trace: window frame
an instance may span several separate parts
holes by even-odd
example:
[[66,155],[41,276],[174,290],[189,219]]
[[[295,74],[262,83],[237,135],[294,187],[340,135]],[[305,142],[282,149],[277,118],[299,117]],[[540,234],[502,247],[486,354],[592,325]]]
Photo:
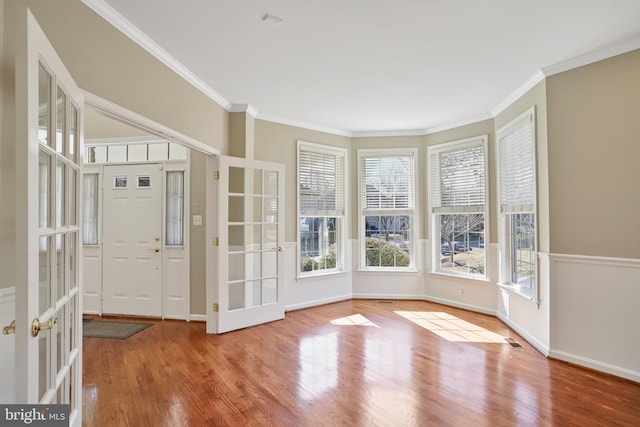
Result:
[[[297,238],[296,245],[297,249],[296,254],[296,274],[298,279],[303,278],[323,276],[346,272],[346,220],[348,212],[347,199],[348,201],[348,187],[347,183],[348,175],[348,150],[344,148],[298,140],[297,145],[296,168],[296,198],[297,217],[296,234]],[[342,161],[342,181],[341,196],[342,200],[337,203],[342,205],[342,212],[335,212],[335,215],[321,215],[320,212],[309,213],[304,211],[301,207],[301,203],[302,199],[300,190],[301,178],[300,174],[301,170],[300,161],[302,152],[307,152],[315,154],[334,156]],[[318,218],[335,218],[335,226],[336,264],[335,268],[331,268],[306,271],[302,271],[302,253],[301,240],[302,236],[301,221],[302,217],[307,218],[311,217]]]
[[[501,263],[499,285],[506,289],[519,295],[539,305],[539,264],[538,260],[539,222],[537,196],[537,142],[535,106],[533,106],[497,130],[496,137],[497,181],[498,195],[497,202],[499,218],[500,258]],[[521,205],[516,204],[507,206],[502,202],[505,195],[503,178],[502,177],[504,164],[503,159],[504,155],[501,151],[501,142],[503,138],[519,130],[523,123],[527,125],[526,118],[530,121],[531,132],[530,137],[531,163],[531,185],[532,201]],[[520,284],[513,281],[513,274],[516,263],[513,255],[514,245],[513,240],[514,232],[512,224],[514,216],[519,214],[530,214],[534,215],[533,279],[530,287],[524,287]]]
[[[364,272],[380,271],[385,272],[409,272],[414,273],[419,271],[418,264],[418,245],[417,241],[419,234],[419,196],[417,191],[418,187],[418,148],[391,148],[387,149],[357,149],[358,209],[359,213],[358,220],[359,251],[360,253],[358,270]],[[364,158],[395,157],[411,157],[413,175],[410,180],[411,189],[410,194],[412,206],[405,209],[369,209],[363,206],[364,195],[362,189],[365,178],[363,168],[363,162]],[[410,226],[409,254],[409,266],[392,267],[378,266],[367,266],[366,257],[366,216],[410,216]]]
[[[429,170],[428,205],[430,227],[431,253],[432,251],[430,272],[435,273],[468,278],[476,280],[487,280],[487,266],[488,262],[487,251],[487,238],[490,234],[489,197],[490,189],[489,185],[488,146],[488,135],[484,134],[459,140],[447,142],[427,147],[427,162]],[[435,176],[433,168],[434,157],[443,153],[458,152],[481,147],[483,152],[484,192],[484,198],[482,210],[474,209],[472,205],[462,205],[448,208],[435,206],[435,187],[440,185],[440,175]],[[484,225],[485,245],[483,274],[442,270],[440,261],[441,247],[441,231],[440,216],[444,214],[478,214],[480,212],[484,217]]]

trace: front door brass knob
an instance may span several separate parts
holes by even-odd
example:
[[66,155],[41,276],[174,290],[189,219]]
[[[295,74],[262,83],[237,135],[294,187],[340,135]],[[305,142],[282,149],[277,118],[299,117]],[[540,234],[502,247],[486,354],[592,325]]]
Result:
[[33,321],[32,324],[32,335],[33,337],[37,337],[40,331],[50,329],[54,326],[53,325],[57,323],[58,318],[56,317],[51,318],[49,321],[45,322],[40,322],[39,318],[36,317]]
[[155,247],[154,250],[155,253],[157,253],[161,250],[160,249],[159,247]]

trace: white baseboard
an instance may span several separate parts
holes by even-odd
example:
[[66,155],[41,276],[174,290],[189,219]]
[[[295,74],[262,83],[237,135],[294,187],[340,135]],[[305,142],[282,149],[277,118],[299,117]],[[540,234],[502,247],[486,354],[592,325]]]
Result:
[[341,296],[322,299],[311,301],[309,301],[302,303],[285,306],[285,312],[290,311],[307,308],[337,302],[349,300],[354,297],[350,294],[346,295]]
[[497,314],[496,310],[488,309],[484,307],[468,304],[462,303],[457,301],[433,297],[425,296],[420,299],[427,301],[433,302],[441,304],[448,306],[451,306],[471,311],[489,315],[496,316]]
[[597,361],[580,356],[556,350],[551,350],[548,355],[550,357],[599,371],[605,372],[617,376],[631,380],[640,383],[640,372],[638,372]]
[[405,300],[422,300],[425,298],[421,295],[407,294],[372,294],[358,293],[353,295],[353,299],[377,299],[382,300],[386,299]]
[[206,315],[204,314],[190,314],[188,321],[202,322],[206,322]]
[[521,336],[530,344],[546,357],[550,356],[549,355],[549,347],[540,341],[535,337],[522,328],[517,324],[512,321],[499,312],[495,315],[502,321],[510,328]]

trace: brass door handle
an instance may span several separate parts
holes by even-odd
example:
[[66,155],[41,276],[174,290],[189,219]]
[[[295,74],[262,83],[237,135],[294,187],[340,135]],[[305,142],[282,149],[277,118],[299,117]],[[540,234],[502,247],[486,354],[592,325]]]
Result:
[[57,323],[58,318],[56,317],[51,318],[49,321],[45,322],[40,322],[39,318],[36,317],[33,321],[32,324],[32,335],[33,337],[37,337],[40,331],[50,329],[54,326],[53,325]]
[[3,334],[6,335],[12,334],[15,333],[15,320],[13,320],[10,324],[10,325],[4,327],[3,330]]
[[284,248],[282,246],[278,246],[277,248],[277,252],[283,252]]
[[155,253],[157,253],[161,250],[160,249],[159,247],[155,247],[154,250]]

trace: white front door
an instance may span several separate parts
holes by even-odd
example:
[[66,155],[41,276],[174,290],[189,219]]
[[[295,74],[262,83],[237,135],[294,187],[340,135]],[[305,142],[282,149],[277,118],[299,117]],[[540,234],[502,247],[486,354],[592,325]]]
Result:
[[[3,403],[53,403],[70,404],[70,425],[80,425],[82,404],[81,381],[82,352],[79,260],[81,256],[79,218],[79,183],[81,159],[83,103],[79,90],[30,12],[22,2],[15,2],[10,9],[16,24],[16,67],[15,204],[15,244],[13,253],[6,256],[15,256],[14,305],[15,324],[3,325],[0,348],[15,348],[14,358],[3,354],[2,373]],[[4,321],[11,304],[0,304]],[[2,286],[4,298],[11,298],[6,286]]]
[[161,271],[162,259],[162,173],[160,164],[146,164],[142,165],[104,166],[103,193],[104,202],[103,211],[103,246],[104,250],[103,273],[103,314],[120,314],[161,317],[162,313],[162,275]]
[[261,161],[222,156],[220,160],[219,203],[219,268],[217,304],[217,332],[221,333],[284,318],[283,283],[283,259],[281,255],[284,236],[284,165]]

